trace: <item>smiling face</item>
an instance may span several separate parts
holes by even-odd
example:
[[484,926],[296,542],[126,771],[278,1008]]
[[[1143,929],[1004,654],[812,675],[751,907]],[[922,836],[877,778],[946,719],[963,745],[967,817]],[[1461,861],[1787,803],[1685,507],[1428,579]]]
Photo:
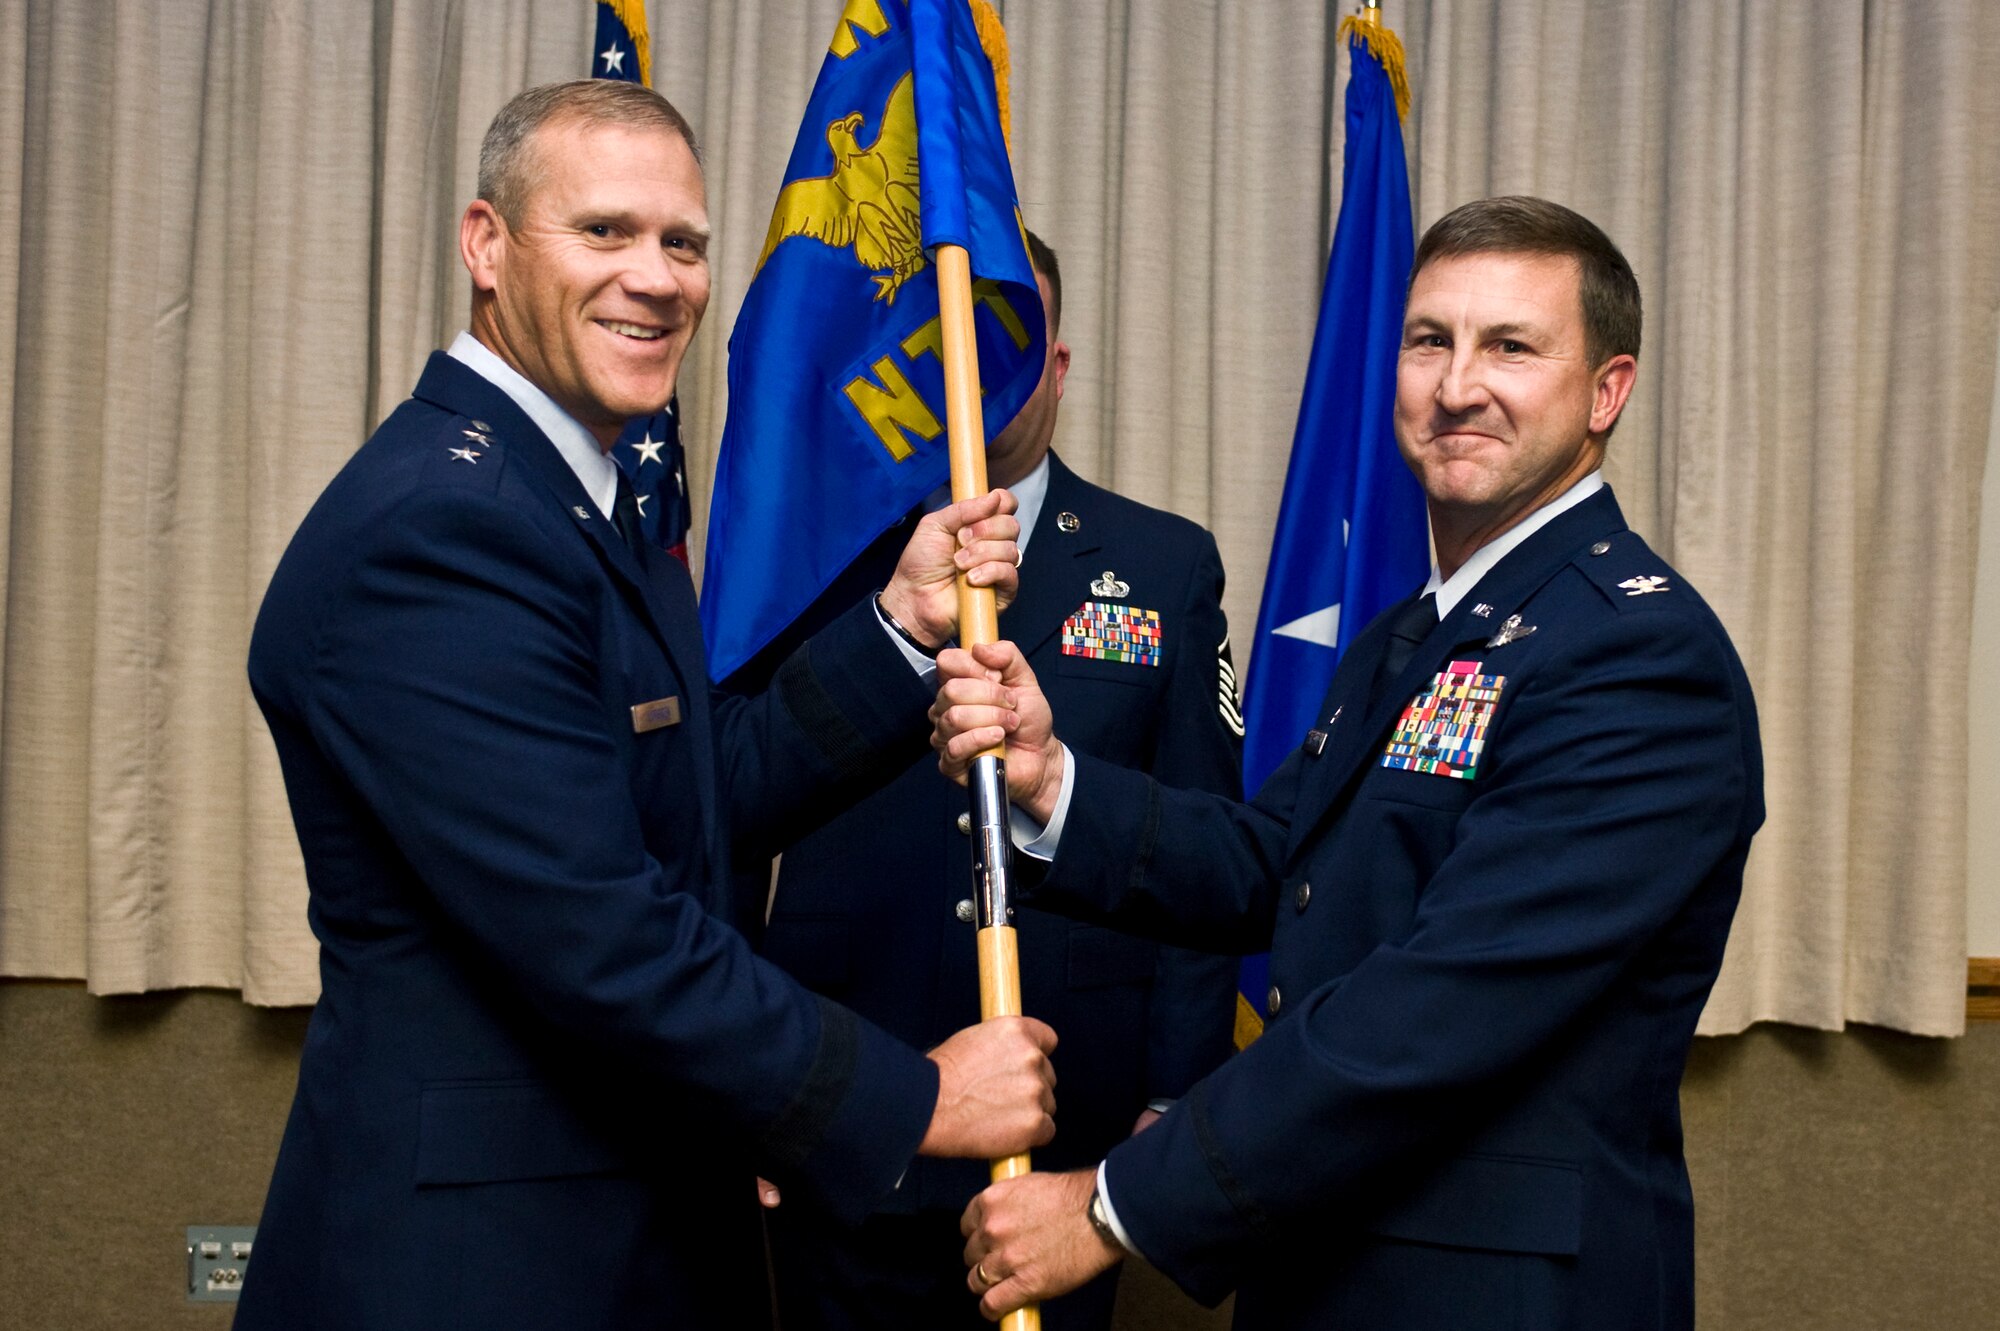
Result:
[[1427,495],[1440,569],[1447,577],[1475,551],[1560,494],[1600,465],[1607,436],[1629,394],[1637,368],[1633,356],[1617,355],[1594,367],[1588,361],[1576,259],[1565,256],[1504,252],[1479,252],[1434,259],[1417,274],[1410,291],[1398,368],[1395,425],[1399,449]]
[[684,137],[669,128],[594,123],[572,118],[553,120],[532,133],[533,184],[522,201],[518,225],[511,225],[484,199],[469,205],[461,224],[461,250],[474,285],[472,333],[546,394],[609,448],[628,419],[659,411],[673,393],[678,371],[708,302],[708,227],[702,171]]

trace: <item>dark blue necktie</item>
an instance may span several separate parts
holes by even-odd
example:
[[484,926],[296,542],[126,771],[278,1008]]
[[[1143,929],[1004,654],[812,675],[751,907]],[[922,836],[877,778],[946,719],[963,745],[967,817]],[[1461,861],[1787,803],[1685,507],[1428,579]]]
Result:
[[645,566],[645,542],[642,523],[633,490],[621,471],[618,481],[612,516],[613,524],[636,559]]
[[1391,622],[1387,641],[1371,687],[1371,707],[1400,674],[1420,644],[1439,624],[1434,593],[1427,593],[1396,612]]

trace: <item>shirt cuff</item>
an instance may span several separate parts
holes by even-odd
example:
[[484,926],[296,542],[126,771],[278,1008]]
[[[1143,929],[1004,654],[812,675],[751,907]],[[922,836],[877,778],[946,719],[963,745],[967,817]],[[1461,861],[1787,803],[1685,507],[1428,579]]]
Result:
[[897,647],[924,685],[934,690],[936,686],[937,666],[933,658],[925,655],[892,628],[884,616],[879,604],[874,604],[871,608],[882,630]]
[[1076,768],[1073,755],[1065,743],[1062,747],[1064,759],[1064,770],[1057,804],[1047,825],[1043,826],[1017,807],[1010,804],[1010,836],[1016,848],[1022,853],[1044,862],[1052,861],[1055,857],[1073,794]]
[[1135,1245],[1121,1222],[1114,1204],[1108,1181],[1107,1162],[1100,1162],[1096,1172],[1096,1187],[1103,1206],[1104,1215],[1114,1235],[1127,1252],[1144,1260],[1145,1256]]

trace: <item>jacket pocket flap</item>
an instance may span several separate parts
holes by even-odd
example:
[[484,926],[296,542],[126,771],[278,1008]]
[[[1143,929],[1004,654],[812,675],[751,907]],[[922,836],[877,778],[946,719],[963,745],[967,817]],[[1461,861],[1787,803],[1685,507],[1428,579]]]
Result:
[[624,1154],[578,1119],[576,1112],[546,1087],[535,1083],[493,1083],[427,1086],[422,1090],[415,1182],[422,1184],[469,1184],[607,1173],[629,1167]]
[[1578,1252],[1581,1226],[1582,1177],[1578,1167],[1568,1162],[1467,1154],[1453,1160],[1422,1181],[1412,1193],[1399,1197],[1363,1228],[1379,1236],[1467,1248],[1571,1256]]

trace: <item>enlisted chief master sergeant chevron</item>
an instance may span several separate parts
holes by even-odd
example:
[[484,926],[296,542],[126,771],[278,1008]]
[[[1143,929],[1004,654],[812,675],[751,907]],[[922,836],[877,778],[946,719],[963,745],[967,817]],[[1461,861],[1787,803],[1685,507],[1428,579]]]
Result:
[[1397,376],[1397,443],[1427,493],[1436,563],[1429,587],[1372,623],[1342,660],[1313,731],[1248,806],[1166,787],[1056,744],[1032,674],[1008,645],[978,649],[993,683],[966,652],[945,653],[938,722],[948,770],[1009,733],[1008,778],[1019,806],[1045,822],[1064,810],[1055,859],[1030,901],[1161,934],[1271,947],[1272,1021],[1261,1040],[1197,1086],[1157,1125],[1111,1150],[1100,1169],[996,1183],[968,1208],[966,1260],[989,1313],[1077,1284],[1131,1249],[1208,1302],[1235,1288],[1238,1327],[1464,1331],[1685,1331],[1693,1326],[1692,1199],[1682,1153],[1678,1088],[1695,1023],[1719,967],[1751,837],[1763,818],[1760,753],[1750,688],[1723,628],[1692,588],[1627,528],[1597,469],[1636,374],[1641,309],[1631,268],[1597,227],[1557,204],[1511,197],[1466,205],[1432,226],[1416,252]]
[[[1240,794],[1240,723],[1220,601],[1224,575],[1213,537],[1192,522],[1115,495],[1076,476],[1050,449],[1071,352],[1061,338],[1061,271],[1055,253],[1031,231],[1026,238],[1046,311],[1047,357],[1034,395],[988,446],[988,477],[1021,500],[1021,594],[1000,621],[1043,673],[1073,746],[1180,786]],[[921,1048],[979,1017],[965,792],[941,779],[928,753],[890,784],[785,850],[763,952],[805,983]],[[1035,1156],[1038,1169],[1088,1165],[1225,1059],[1232,1050],[1235,958],[1174,948],[1026,908],[1016,913],[1024,1010],[1055,1027],[1061,1106],[1054,1142]],[[875,1215],[858,1227],[842,1226],[805,1198],[787,1197],[770,1218],[780,1315],[787,1331],[854,1331],[882,1327],[950,1328],[982,1325],[959,1264],[958,1216],[990,1176],[983,1163],[921,1160]],[[886,579],[910,527],[894,527],[851,565],[794,628],[724,685],[755,689],[798,640]],[[1116,1272],[1042,1307],[1044,1331],[1105,1331],[1112,1319]],[[1093,648],[1123,632],[1135,639],[1131,650]]]
[[[481,150],[480,195],[462,217],[461,249],[474,283],[471,334],[430,360],[416,389],[344,468],[306,518],[274,576],[252,639],[250,678],[277,745],[306,862],[323,982],[236,1326],[279,1330],[737,1328],[761,1323],[768,1308],[752,1178],[759,1171],[837,1214],[857,1219],[889,1192],[917,1152],[985,1157],[1041,1143],[1052,1132],[1046,1026],[1021,1018],[950,1037],[926,1057],[757,959],[734,928],[729,855],[775,844],[904,768],[922,748],[929,690],[872,606],[856,607],[786,661],[764,698],[711,705],[692,586],[679,562],[637,540],[633,497],[606,454],[625,420],[663,405],[708,299],[704,180],[687,124],[670,105],[639,85],[596,81],[529,90],[500,111]],[[955,569],[1012,593],[1017,526],[1002,495],[966,502],[919,525],[882,599],[890,613],[933,644],[952,633]]]

